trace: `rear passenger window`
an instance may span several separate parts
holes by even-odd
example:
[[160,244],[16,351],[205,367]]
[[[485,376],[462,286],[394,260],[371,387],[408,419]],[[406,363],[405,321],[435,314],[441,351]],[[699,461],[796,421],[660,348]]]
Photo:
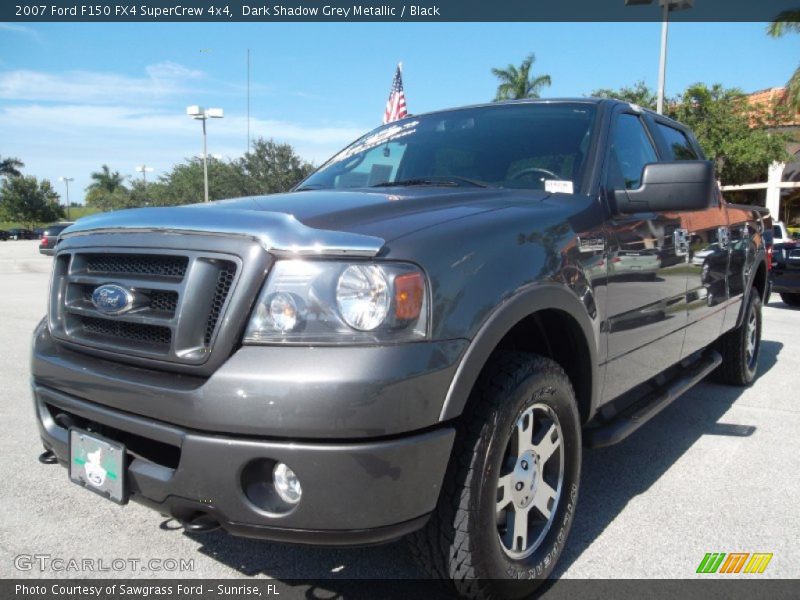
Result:
[[610,151],[610,159],[608,175],[608,185],[613,189],[634,189],[640,186],[643,169],[646,164],[657,162],[658,159],[652,144],[639,117],[631,114],[621,114],[618,119],[613,134]]
[[681,131],[661,123],[656,124],[660,132],[664,137],[667,144],[669,154],[666,158],[669,160],[698,160],[699,158],[685,134]]

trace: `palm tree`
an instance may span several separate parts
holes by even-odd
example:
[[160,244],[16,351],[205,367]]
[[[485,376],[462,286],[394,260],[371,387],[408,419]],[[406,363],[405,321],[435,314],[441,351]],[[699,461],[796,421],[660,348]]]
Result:
[[5,158],[0,157],[0,176],[11,177],[21,176],[20,169],[25,166],[21,160],[13,157]]
[[535,56],[532,52],[523,61],[519,67],[510,64],[506,69],[492,68],[491,73],[500,80],[497,90],[495,101],[515,99],[539,98],[542,88],[551,86],[551,79],[549,75],[533,76],[530,72],[532,66],[535,61]]
[[96,190],[101,191],[105,191],[112,193],[121,188],[125,188],[123,184],[125,177],[121,175],[119,171],[112,172],[107,164],[103,164],[100,171],[91,173],[92,182],[87,188],[88,191]]
[[[773,37],[780,37],[788,33],[800,33],[800,10],[795,9],[781,12],[772,23],[768,26],[768,34]],[[786,104],[792,109],[796,111],[800,111],[800,67],[799,65],[789,80],[786,85],[787,92],[785,100]]]

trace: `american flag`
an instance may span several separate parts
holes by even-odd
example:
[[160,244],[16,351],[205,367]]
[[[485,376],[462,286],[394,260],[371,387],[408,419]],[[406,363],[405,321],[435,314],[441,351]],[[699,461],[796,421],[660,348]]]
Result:
[[406,117],[408,113],[406,105],[406,101],[403,87],[401,71],[401,64],[398,65],[392,84],[389,98],[387,102],[383,120],[384,124]]

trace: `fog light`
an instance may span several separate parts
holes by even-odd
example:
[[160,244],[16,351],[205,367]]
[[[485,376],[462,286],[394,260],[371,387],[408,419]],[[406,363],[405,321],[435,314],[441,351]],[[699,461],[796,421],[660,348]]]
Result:
[[283,501],[289,504],[296,504],[301,500],[302,490],[299,480],[294,472],[285,463],[278,463],[273,470],[273,475],[275,488],[278,494]]

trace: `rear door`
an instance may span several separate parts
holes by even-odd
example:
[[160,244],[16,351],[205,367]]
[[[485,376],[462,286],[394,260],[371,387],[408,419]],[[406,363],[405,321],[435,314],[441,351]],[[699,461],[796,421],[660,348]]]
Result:
[[[726,278],[730,257],[731,239],[725,210],[718,191],[706,210],[680,212],[677,216],[681,224],[676,234],[683,242],[686,250],[684,268],[688,278],[687,291],[687,328],[681,358],[686,357],[714,341],[722,332],[728,293]],[[698,144],[690,132],[675,122],[656,116],[650,116],[651,128],[665,161],[704,160]]]
[[[685,247],[675,245],[675,231],[683,227],[681,215],[667,212],[644,212],[636,214],[612,216],[608,223],[608,344],[609,354],[604,399],[609,400],[656,375],[680,360],[686,321],[687,252]],[[604,192],[609,201],[612,189],[638,189],[644,165],[663,159],[641,115],[631,109],[621,108],[613,119],[608,152],[605,162]]]

